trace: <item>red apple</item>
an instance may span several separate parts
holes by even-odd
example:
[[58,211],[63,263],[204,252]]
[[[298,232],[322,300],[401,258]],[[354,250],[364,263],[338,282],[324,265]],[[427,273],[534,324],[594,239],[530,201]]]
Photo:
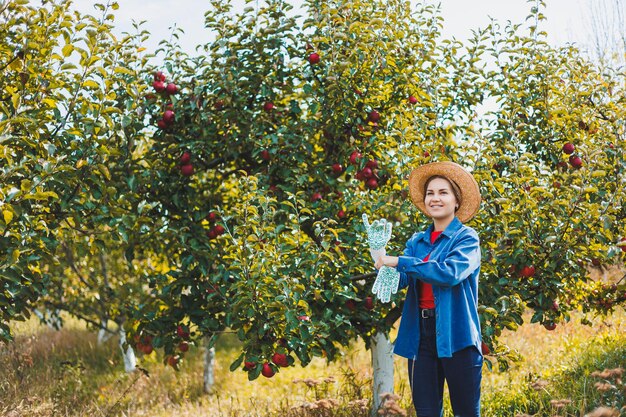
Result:
[[418,101],[417,98],[411,95],[408,99],[409,103],[414,105],[417,104]]
[[225,232],[225,228],[221,225],[217,224],[214,228],[215,231],[218,236],[224,234]]
[[555,322],[550,321],[548,322],[544,322],[543,325],[546,329],[550,331],[554,330],[557,326]]
[[310,319],[308,315],[301,315],[297,317],[299,319],[297,320],[304,321],[310,321]]
[[193,165],[189,164],[184,164],[186,165],[182,165],[180,169],[183,176],[189,177],[189,176],[193,175],[194,171],[194,169]]
[[372,178],[373,174],[372,169],[368,167],[365,167],[362,171],[361,169],[361,174],[364,179],[367,179]]
[[378,122],[380,119],[380,115],[376,110],[372,110],[368,115],[368,120],[374,123]]
[[571,154],[575,151],[575,147],[571,142],[570,144],[569,142],[564,145],[563,146],[562,151],[567,154]]
[[189,344],[186,342],[181,342],[178,346],[179,350],[182,352],[187,352],[189,349]]
[[153,87],[155,91],[160,93],[164,91],[165,91],[166,87],[164,82],[160,81],[154,81],[152,84]]
[[270,364],[266,362],[266,363],[263,364],[262,372],[261,370],[262,375],[268,378],[274,377],[275,373]]
[[273,354],[272,358],[272,362],[277,365],[282,367],[286,367],[288,366],[287,355],[283,354],[277,352]]
[[182,338],[184,339],[188,339],[189,337],[189,333],[187,329],[180,325],[178,325],[177,328],[177,335]]
[[553,301],[551,307],[552,310],[554,311],[558,311],[559,307],[559,303],[557,301]]
[[269,112],[273,110],[274,108],[274,104],[271,102],[266,102],[263,107],[263,109],[267,112]]
[[423,154],[424,157],[428,158],[430,155],[431,154],[427,151],[424,151]]
[[620,239],[620,242],[625,242],[623,246],[620,246],[621,250],[624,252],[626,252],[626,237],[624,237]]
[[349,158],[351,164],[355,165],[356,164],[357,164],[360,159],[361,159],[362,155],[360,152],[355,150],[355,151],[352,152]]
[[569,161],[572,166],[573,167],[577,169],[581,168],[583,164],[582,160],[579,156],[573,155],[571,157],[570,155]]
[[377,188],[378,186],[378,181],[374,178],[370,178],[367,182],[366,184],[367,188],[372,189],[372,190]]
[[154,75],[154,79],[155,81],[159,81],[163,82],[167,79],[166,78],[165,74],[161,71],[156,71]]
[[172,95],[177,93],[178,92],[178,88],[174,83],[170,83],[165,87],[165,91],[169,94]]
[[365,298],[364,305],[367,310],[373,310],[374,306],[374,301],[372,297],[370,296],[368,296]]
[[349,310],[354,311],[356,308],[356,304],[354,300],[350,299],[348,299],[345,303],[346,306]]
[[167,129],[168,125],[163,119],[160,119],[157,123],[157,127],[160,129],[164,130]]
[[366,163],[366,167],[367,167],[373,170],[378,168],[378,162],[375,160],[370,160]]
[[332,165],[332,167],[333,173],[337,174],[341,174],[343,172],[343,168],[341,164],[337,163],[336,163]]
[[249,361],[245,361],[244,364],[244,368],[247,370],[251,370],[255,368],[257,363]]
[[190,152],[186,151],[181,155],[180,160],[181,165],[185,165],[189,164],[191,159],[191,155]]
[[534,276],[536,271],[535,267],[531,265],[532,266],[524,266],[519,274],[523,277],[529,278]]
[[169,356],[167,360],[168,365],[172,366],[170,367],[175,367],[177,366],[179,362],[179,358],[175,356]]
[[142,346],[144,347],[139,349],[141,352],[147,355],[151,354],[153,350],[153,346],[150,344],[145,344]]
[[214,240],[217,236],[217,234],[214,228],[211,228],[207,233],[207,237],[212,240],[213,238]]
[[314,65],[320,62],[320,58],[319,54],[314,52],[309,55],[308,60],[310,64]]
[[342,219],[346,216],[346,214],[344,210],[342,208],[337,214],[338,217]]
[[268,161],[271,159],[271,156],[269,151],[267,150],[262,150],[260,154],[263,160]]
[[483,355],[489,355],[491,352],[489,347],[483,340],[481,343],[481,350]]
[[166,110],[163,112],[163,116],[162,118],[167,124],[171,124],[175,119],[175,113],[171,110]]
[[311,202],[315,202],[321,200],[322,198],[322,194],[318,192],[317,192],[313,194],[311,198]]

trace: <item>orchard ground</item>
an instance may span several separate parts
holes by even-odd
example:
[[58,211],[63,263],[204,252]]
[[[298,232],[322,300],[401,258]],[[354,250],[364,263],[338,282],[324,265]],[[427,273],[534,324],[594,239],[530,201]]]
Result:
[[[336,362],[330,364],[318,357],[306,368],[298,366],[283,369],[271,379],[262,378],[249,382],[245,371],[230,372],[228,368],[238,354],[240,346],[233,334],[222,334],[217,345],[214,394],[209,396],[202,393],[203,349],[193,346],[179,372],[164,364],[156,352],[140,359],[140,367],[146,371],[125,375],[116,340],[110,340],[100,347],[96,345],[96,335],[78,322],[68,318],[65,328],[58,332],[41,326],[34,318],[27,322],[16,324],[16,342],[0,347],[0,413],[4,416],[206,416],[216,417],[237,416],[265,417],[270,416],[367,416],[371,393],[370,385],[372,376],[369,353],[360,342],[355,344]],[[596,383],[605,383],[607,378],[594,377],[591,372],[626,366],[626,313],[620,308],[611,316],[594,318],[592,327],[579,324],[582,313],[575,313],[569,323],[561,324],[552,332],[537,324],[526,323],[518,331],[505,334],[502,340],[525,358],[505,373],[485,371],[483,387],[483,414],[488,417],[524,415],[549,416],[582,416],[596,406],[612,401],[623,405],[625,387],[612,381],[615,391],[598,392]],[[413,417],[404,359],[395,357],[395,381],[400,407]]]

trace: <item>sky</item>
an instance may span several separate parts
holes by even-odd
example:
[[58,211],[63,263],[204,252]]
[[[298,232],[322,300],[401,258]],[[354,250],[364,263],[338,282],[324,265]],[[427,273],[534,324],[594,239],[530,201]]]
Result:
[[[209,0],[118,0],[119,8],[116,12],[115,30],[119,33],[126,31],[132,32],[132,21],[146,20],[145,28],[153,35],[147,46],[149,50],[155,50],[159,40],[169,39],[171,32],[169,28],[175,25],[184,29],[185,34],[181,36],[181,44],[187,52],[192,52],[194,45],[207,41],[207,33],[204,27],[204,13],[210,6]],[[490,17],[504,23],[509,20],[515,23],[523,23],[533,5],[526,0],[441,0],[441,8],[444,19],[443,37],[455,37],[462,40],[471,36],[471,30],[488,25]],[[581,45],[589,45],[592,32],[591,4],[610,3],[621,3],[622,9],[626,6],[626,1],[618,0],[545,0],[547,4],[545,12],[547,22],[544,28],[548,33],[549,42],[556,45],[562,45],[569,42],[575,42]],[[97,14],[93,8],[94,0],[74,0],[75,7],[82,11]],[[237,11],[246,6],[244,0],[233,0]],[[254,7],[257,0],[253,0],[249,4]],[[294,0],[294,5],[302,2]]]

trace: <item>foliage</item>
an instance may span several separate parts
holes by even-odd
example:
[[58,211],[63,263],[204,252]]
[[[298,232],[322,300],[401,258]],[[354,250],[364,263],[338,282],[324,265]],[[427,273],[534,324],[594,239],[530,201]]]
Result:
[[109,318],[123,323],[128,303],[141,303],[141,282],[133,277],[142,273],[123,261],[132,261],[133,253],[128,244],[130,228],[141,222],[142,205],[135,197],[138,188],[134,178],[147,133],[143,116],[142,86],[134,82],[147,62],[139,43],[148,35],[142,31],[118,40],[111,32],[117,3],[95,5],[102,15],[98,18],[74,12],[70,1],[43,1],[41,7],[22,2],[3,2],[0,8],[3,39],[1,52],[2,88],[6,96],[0,105],[0,185],[3,234],[1,238],[0,340],[11,338],[7,321],[27,318],[29,309],[39,304],[70,312],[97,325]]
[[[254,380],[267,362],[275,372],[281,367],[270,358],[277,352],[306,365],[314,355],[333,359],[339,347],[360,336],[368,343],[374,331],[388,332],[400,314],[401,300],[368,308],[371,264],[359,215],[393,220],[395,234],[389,253],[402,251],[401,243],[428,223],[409,203],[404,180],[414,165],[437,160],[455,160],[472,170],[483,189],[483,211],[469,224],[481,232],[484,257],[480,293],[483,334],[500,368],[507,367],[508,349],[496,342],[502,331],[519,327],[525,305],[535,310],[531,320],[552,328],[577,307],[604,311],[623,301],[623,284],[605,288],[614,302],[600,306],[586,297],[596,285],[589,277],[586,266],[619,262],[624,193],[623,121],[623,74],[590,64],[573,48],[555,48],[545,43],[540,2],[535,3],[527,26],[490,24],[466,44],[440,38],[441,19],[434,7],[420,4],[415,11],[402,2],[307,2],[308,13],[301,28],[283,1],[270,1],[263,7],[249,8],[231,18],[231,5],[214,1],[205,23],[216,39],[200,47],[204,54],[192,57],[180,52],[176,44],[162,43],[167,81],[179,85],[178,94],[157,94],[150,110],[155,124],[166,118],[166,110],[175,111],[175,121],[162,123],[143,161],[146,167],[138,181],[155,227],[149,231],[154,253],[168,253],[169,272],[148,277],[155,303],[142,304],[131,330],[156,336],[168,355],[180,355],[176,348],[181,339],[220,332],[230,327],[244,342],[243,352],[230,368],[244,368]],[[571,141],[575,152],[569,164],[563,145]]]
[[101,19],[72,12],[68,1],[61,0],[36,8],[24,2],[2,3],[1,83],[6,96],[0,103],[1,281],[0,303],[2,340],[10,338],[8,319],[23,319],[36,299],[94,322],[110,318],[124,325],[139,347],[163,348],[165,361],[178,369],[190,343],[207,336],[214,345],[217,335],[230,328],[244,344],[231,369],[245,369],[250,380],[295,363],[308,364],[315,356],[333,359],[358,336],[368,341],[373,332],[389,332],[400,315],[403,293],[390,304],[374,303],[369,292],[373,275],[360,214],[386,218],[395,224],[389,253],[402,253],[402,243],[429,223],[408,201],[405,179],[416,164],[452,159],[473,171],[483,191],[483,210],[469,223],[480,232],[483,251],[480,302],[483,335],[501,369],[512,356],[497,340],[504,330],[518,328],[526,305],[535,311],[531,319],[551,329],[577,307],[589,312],[610,312],[625,300],[625,282],[602,286],[589,278],[587,265],[610,265],[623,259],[624,179],[624,72],[591,64],[572,47],[555,48],[546,43],[541,0],[534,1],[527,25],[488,25],[466,43],[441,38],[442,19],[435,7],[421,3],[414,7],[400,0],[307,2],[305,19],[294,18],[286,1],[272,0],[234,15],[229,2],[212,1],[205,25],[214,37],[190,57],[176,43],[177,33],[157,51],[164,64],[157,67],[140,50],[146,31],[118,40],[111,35],[111,6],[103,6]]

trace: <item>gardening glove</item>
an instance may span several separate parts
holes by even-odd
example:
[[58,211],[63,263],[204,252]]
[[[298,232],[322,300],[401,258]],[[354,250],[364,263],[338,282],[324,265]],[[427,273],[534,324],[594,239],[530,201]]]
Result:
[[400,274],[395,267],[382,266],[378,273],[371,292],[376,295],[381,302],[385,303],[389,302],[391,298],[391,294],[396,294],[399,286]]
[[[370,254],[375,262],[379,257],[386,254],[385,246],[391,238],[392,224],[383,219],[374,221],[372,224],[369,223],[367,214],[363,214],[362,217],[368,237],[367,237],[370,248]],[[389,302],[392,294],[397,293],[400,275],[397,269],[391,267],[383,266],[379,271],[373,286],[372,291],[383,303]]]
[[376,220],[371,224],[369,223],[367,214],[363,214],[362,217],[368,237],[368,242],[370,249],[370,253],[375,263],[381,255],[385,255],[386,253],[385,247],[391,237],[392,225],[391,223],[387,223],[386,219]]

